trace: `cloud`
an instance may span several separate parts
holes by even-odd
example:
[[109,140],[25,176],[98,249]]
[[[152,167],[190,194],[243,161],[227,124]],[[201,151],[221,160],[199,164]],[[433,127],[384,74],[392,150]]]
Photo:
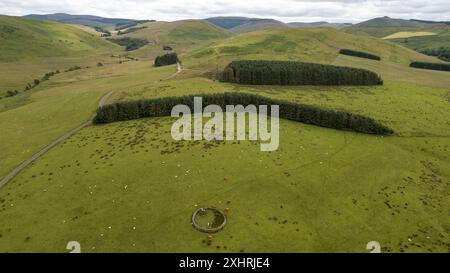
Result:
[[250,0],[206,0],[100,0],[95,1],[87,0],[34,0],[30,1],[0,0],[0,13],[11,15],[23,15],[33,13],[41,14],[62,12],[74,14],[87,14],[100,16],[142,19],[151,19],[171,21],[180,19],[203,18],[214,16],[244,16],[264,18],[269,17],[287,22],[300,21],[306,22],[317,21],[346,22],[356,22],[382,16],[388,16],[406,19],[416,18],[429,20],[450,21],[450,2],[446,0],[411,0],[407,1],[399,0],[280,0],[272,1]]

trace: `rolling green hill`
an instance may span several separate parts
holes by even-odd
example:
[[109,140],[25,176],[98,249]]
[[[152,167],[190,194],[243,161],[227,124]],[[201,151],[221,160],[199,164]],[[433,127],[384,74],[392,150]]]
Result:
[[261,30],[267,29],[271,29],[284,28],[289,27],[288,25],[282,22],[272,19],[255,18],[239,17],[212,17],[205,20],[215,25],[229,30],[234,33],[243,33]]
[[[204,20],[181,20],[183,21],[167,22],[152,22],[141,24],[139,24],[139,27],[136,31],[121,35],[114,34],[114,38],[122,38],[126,37],[144,39],[148,41],[148,45],[138,50],[136,54],[141,57],[151,57],[162,53],[163,51],[162,47],[165,45],[170,45],[177,53],[184,52],[191,48],[207,44],[230,37],[233,34],[226,30],[216,26]],[[126,32],[126,29],[122,30]]]
[[433,35],[422,35],[418,36],[401,38],[397,38],[394,36],[390,37],[393,39],[387,39],[390,41],[412,49],[420,52],[424,52],[432,50],[436,50],[442,48],[447,48],[447,51],[450,50],[450,26],[440,26],[442,27],[432,29],[435,34]]
[[48,21],[42,21],[6,16],[0,16],[0,61],[16,61],[26,59],[41,57],[59,57],[84,56],[118,49],[118,47],[92,34],[75,27]]
[[358,50],[381,56],[383,61],[405,65],[409,65],[412,60],[421,60],[436,61],[437,59],[420,54],[412,50],[378,39],[370,37],[362,37],[350,35],[331,28],[303,29],[290,29],[285,29],[269,30],[242,34],[200,49],[188,54],[193,66],[203,67],[211,67],[216,68],[217,65],[222,67],[232,60],[243,59],[261,59],[292,60],[308,62],[333,63],[336,58],[340,49],[344,48]]
[[417,51],[421,52],[427,50],[435,50],[444,47],[450,47],[450,26],[444,22],[440,23],[433,23],[415,20],[404,20],[385,17],[381,18],[376,18],[344,29],[345,32],[358,35],[367,36],[371,36],[388,40]]
[[367,21],[345,28],[344,31],[348,33],[362,35],[367,35],[379,38],[387,37],[396,33],[403,32],[426,32],[437,33],[437,34],[448,31],[449,26],[445,24],[440,24],[438,23],[434,24],[424,23],[416,21],[410,20],[395,19],[387,17],[380,17],[382,18],[377,18]]

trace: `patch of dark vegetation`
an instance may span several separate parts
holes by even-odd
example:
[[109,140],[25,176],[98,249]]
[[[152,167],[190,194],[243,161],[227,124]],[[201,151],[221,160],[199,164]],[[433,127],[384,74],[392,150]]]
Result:
[[445,61],[450,62],[450,48],[448,47],[441,47],[437,49],[425,49],[420,51],[420,53],[425,54],[431,56],[437,57],[442,60]]
[[93,28],[98,32],[101,33],[101,37],[109,37],[111,36],[111,32],[101,27],[97,26]]
[[241,61],[234,61],[229,64],[222,73],[220,80],[224,82],[230,82],[242,84],[261,85],[382,85],[383,81],[380,76],[373,72],[362,69],[319,64],[288,61],[263,61],[265,60],[253,61],[243,60]]
[[163,48],[164,51],[171,51],[174,49],[170,46],[166,45],[164,45]]
[[65,72],[69,72],[79,70],[83,68],[79,66],[73,66],[65,70]]
[[374,60],[381,61],[381,57],[380,57],[376,55],[365,52],[352,50],[348,49],[341,49],[339,53],[343,55],[346,55],[356,57],[369,59]]
[[145,26],[141,26],[143,27],[133,27],[123,30],[124,31],[120,30],[118,31],[117,35],[123,35],[135,32],[140,30],[148,28]]
[[422,69],[434,70],[443,71],[450,71],[450,64],[438,63],[419,62],[412,62],[410,65],[410,67]]
[[6,97],[12,97],[20,93],[19,92],[18,90],[8,90],[5,96]]
[[157,56],[155,59],[154,66],[158,67],[168,65],[176,64],[179,60],[177,55],[174,51],[173,53],[169,53],[161,56]]
[[155,20],[137,20],[139,21],[128,22],[120,23],[116,24],[115,30],[118,31],[132,27],[137,26],[139,24],[150,22],[155,22]]
[[125,63],[131,61],[138,61],[139,59],[134,57],[127,54],[123,54],[125,55],[111,55],[112,58],[118,58],[118,63],[120,64]]
[[110,38],[106,39],[111,42],[112,42],[121,46],[125,46],[125,50],[127,51],[131,51],[136,50],[148,44],[149,43],[147,40],[143,39],[127,37],[123,37],[125,38],[120,38],[116,39]]
[[201,96],[205,106],[214,104],[226,109],[226,105],[246,105],[251,104],[257,107],[260,105],[279,105],[280,109],[279,117],[281,118],[333,129],[352,131],[370,134],[387,135],[393,134],[392,130],[371,118],[347,112],[331,110],[313,106],[272,99],[267,97],[245,93],[231,92],[233,93],[192,95],[188,96],[159,98],[157,99],[123,102],[107,105],[98,109],[96,117],[94,119],[94,124],[99,124],[143,118],[148,117],[157,117],[170,116],[173,107],[180,104],[184,104],[194,110],[194,96]]
[[11,34],[17,30],[15,29],[17,28],[6,25],[2,25],[0,29],[0,33],[5,34]]

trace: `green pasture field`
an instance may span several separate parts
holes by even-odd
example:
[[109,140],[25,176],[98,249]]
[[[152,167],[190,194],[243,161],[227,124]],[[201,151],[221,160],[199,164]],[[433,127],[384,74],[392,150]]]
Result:
[[[379,137],[326,129],[285,121],[281,122],[280,149],[274,153],[261,153],[258,142],[174,142],[170,134],[172,118],[159,118],[117,123],[87,128],[43,157],[0,192],[0,235],[0,250],[8,252],[25,251],[64,252],[67,241],[80,241],[83,252],[348,252],[364,252],[368,241],[378,240],[385,252],[447,252],[449,245],[448,228],[450,224],[448,216],[449,164],[449,138],[397,137]],[[228,211],[228,223],[224,230],[213,236],[213,245],[206,245],[207,235],[194,230],[190,223],[190,218],[195,209],[204,206],[213,206]]]

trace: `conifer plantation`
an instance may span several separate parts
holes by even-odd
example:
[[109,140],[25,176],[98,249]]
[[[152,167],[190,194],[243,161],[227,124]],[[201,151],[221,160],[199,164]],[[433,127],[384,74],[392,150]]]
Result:
[[225,68],[221,76],[221,81],[255,85],[382,85],[383,81],[380,76],[373,72],[362,69],[336,66],[319,64],[288,61],[266,61],[262,60],[254,61],[233,61]]
[[226,105],[254,105],[258,107],[260,105],[280,105],[280,118],[286,119],[333,129],[353,131],[370,134],[389,135],[393,133],[393,131],[371,118],[347,112],[331,110],[313,106],[293,103],[252,94],[235,92],[228,92],[230,93],[193,95],[178,97],[169,97],[147,100],[121,102],[104,106],[98,110],[93,123],[99,124],[130,120],[148,117],[159,117],[170,116],[173,107],[180,104],[187,105],[190,109],[194,109],[194,97],[198,96],[202,97],[204,106],[215,104],[226,110]]

